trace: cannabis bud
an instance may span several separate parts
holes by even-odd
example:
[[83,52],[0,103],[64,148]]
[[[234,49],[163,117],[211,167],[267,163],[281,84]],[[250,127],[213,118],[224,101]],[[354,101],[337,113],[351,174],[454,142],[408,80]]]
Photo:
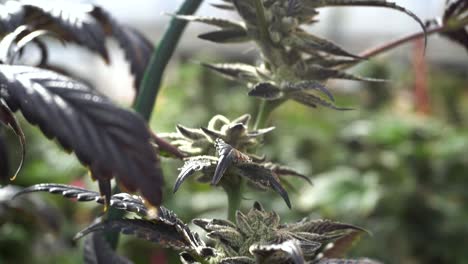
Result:
[[345,79],[349,80],[378,82],[383,80],[362,77],[345,72],[343,68],[357,64],[362,58],[349,52],[331,41],[309,33],[303,27],[317,23],[318,10],[323,7],[340,6],[369,6],[390,8],[407,14],[417,21],[425,31],[424,25],[420,19],[410,11],[391,2],[370,0],[322,0],[318,1],[306,0],[225,0],[223,4],[214,4],[218,8],[235,11],[241,16],[242,22],[233,21],[219,18],[191,16],[175,16],[180,19],[204,23],[220,29],[200,35],[201,39],[219,43],[234,43],[254,41],[260,50],[262,57],[262,62],[257,66],[239,63],[202,64],[210,69],[221,74],[226,77],[245,83],[249,90],[249,95],[272,101],[282,102],[289,99],[311,107],[319,105],[339,110],[347,110],[348,108],[337,107],[334,103],[334,99],[325,84],[328,79]]

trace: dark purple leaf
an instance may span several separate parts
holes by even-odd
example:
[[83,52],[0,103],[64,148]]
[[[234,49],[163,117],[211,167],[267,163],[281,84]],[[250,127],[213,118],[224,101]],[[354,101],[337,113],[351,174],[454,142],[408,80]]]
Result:
[[[17,136],[20,142],[21,148],[21,159],[17,169],[14,175],[9,180],[14,180],[21,169],[23,164],[26,153],[26,146],[25,137],[23,132],[17,120],[10,109],[0,97],[0,123],[1,123],[12,129]],[[10,177],[2,174],[8,170],[8,163],[4,169],[6,169],[2,173],[0,180],[5,181]],[[8,161],[7,157],[5,156],[5,160]],[[5,149],[2,150],[5,151]]]
[[106,190],[112,177],[116,177],[119,182],[128,190],[132,192],[140,190],[144,197],[153,205],[159,205],[161,201],[162,174],[158,159],[150,142],[151,135],[143,119],[135,113],[116,106],[107,98],[81,83],[69,78],[50,71],[24,66],[18,66],[0,65],[0,95],[10,108],[14,111],[20,110],[29,122],[38,126],[47,137],[56,139],[66,150],[74,151],[81,162],[89,167],[93,177],[100,182],[100,186],[106,188],[101,190],[106,197],[110,197],[110,193]]
[[134,263],[128,259],[124,257],[120,256],[113,250],[105,239],[104,234],[99,232],[97,232],[92,234],[85,240],[84,245],[84,263],[87,264],[129,264]]

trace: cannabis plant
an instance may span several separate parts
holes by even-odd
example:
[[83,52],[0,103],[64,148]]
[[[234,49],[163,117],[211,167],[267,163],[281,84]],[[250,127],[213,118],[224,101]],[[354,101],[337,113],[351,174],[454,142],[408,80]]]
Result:
[[[186,0],[172,22],[157,49],[138,31],[120,23],[102,8],[93,5],[24,0],[5,2],[0,11],[0,121],[14,131],[20,139],[23,157],[26,152],[24,134],[13,112],[21,112],[27,122],[38,126],[45,136],[58,142],[66,151],[73,152],[99,186],[99,192],[67,185],[46,183],[32,186],[9,194],[17,197],[30,192],[49,192],[79,201],[105,204],[103,212],[92,225],[77,234],[76,239],[86,236],[84,258],[86,263],[132,263],[129,259],[120,256],[114,251],[117,241],[116,233],[130,234],[177,251],[183,263],[276,263],[283,264],[296,263],[376,263],[369,259],[353,260],[341,259],[357,238],[367,232],[360,227],[328,220],[313,220],[306,218],[294,223],[281,223],[278,213],[264,209],[257,201],[246,214],[241,209],[241,196],[246,183],[257,189],[276,191],[291,209],[292,203],[286,189],[288,176],[295,176],[310,182],[309,178],[292,168],[268,161],[266,157],[258,154],[264,135],[273,131],[266,121],[272,110],[287,100],[292,100],[311,107],[324,106],[337,110],[348,110],[336,105],[334,97],[327,87],[326,80],[333,79],[379,82],[384,80],[363,77],[348,73],[346,69],[388,48],[381,48],[371,54],[355,55],[329,40],[307,32],[304,27],[318,23],[317,16],[320,8],[338,6],[360,6],[383,7],[406,13],[422,26],[424,33],[416,37],[426,36],[426,28],[417,16],[405,8],[384,0],[224,0],[213,5],[218,8],[236,12],[243,21],[193,16],[202,0]],[[205,127],[192,128],[177,124],[177,132],[155,135],[146,124],[152,112],[164,70],[188,21],[201,22],[215,26],[219,29],[199,36],[203,39],[224,44],[253,41],[260,52],[261,58],[257,65],[234,63],[203,63],[207,68],[243,83],[249,90],[248,95],[262,99],[254,125],[248,113],[232,120],[216,114]],[[105,41],[109,37],[115,39],[128,60],[137,93],[133,111],[117,105],[93,87],[49,61],[48,41],[77,44],[96,54],[106,62],[111,63]],[[221,186],[228,196],[228,219],[193,219],[192,223],[207,232],[205,240],[174,213],[162,205],[163,183],[160,155],[184,160],[173,188],[175,193],[190,176],[197,175],[199,181]],[[465,35],[466,1],[458,1],[448,7],[444,21],[447,26],[430,32],[442,32],[457,41]],[[4,182],[15,178],[18,172],[11,174],[8,164],[9,157],[4,140],[0,136],[0,177]],[[29,46],[38,48],[40,61],[34,65],[25,65],[23,58]],[[132,213],[134,218],[126,218],[125,213]],[[116,184],[112,191],[112,178]],[[132,194],[139,191],[141,196]]]
[[[236,222],[222,219],[194,219],[193,223],[206,231],[209,245],[204,242],[196,232],[191,231],[189,227],[171,211],[162,206],[158,207],[158,215],[153,215],[149,212],[154,208],[147,208],[141,197],[124,193],[112,195],[109,205],[117,209],[136,214],[137,218],[128,218],[112,220],[98,220],[90,226],[78,233],[74,238],[78,239],[92,233],[85,243],[86,259],[89,263],[101,263],[99,260],[115,263],[131,263],[115,254],[97,234],[104,231],[117,231],[156,243],[160,246],[171,248],[181,252],[180,256],[182,263],[232,263],[236,264],[251,263],[339,263],[343,262],[352,263],[378,263],[367,259],[359,260],[344,260],[334,258],[341,255],[366,230],[352,225],[325,220],[317,220],[303,219],[297,223],[281,224],[279,215],[274,212],[265,211],[260,203],[255,202],[252,208],[245,214],[240,211],[236,212]],[[102,204],[106,203],[99,193],[72,186],[57,184],[40,184],[23,189],[16,193],[15,198],[30,192],[46,192],[57,194],[83,202],[93,201]]]

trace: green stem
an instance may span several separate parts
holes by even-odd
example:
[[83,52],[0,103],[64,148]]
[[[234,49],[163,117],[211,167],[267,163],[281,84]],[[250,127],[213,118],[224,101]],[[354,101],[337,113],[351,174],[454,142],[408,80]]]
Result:
[[[151,57],[147,68],[135,102],[133,108],[144,117],[146,121],[150,120],[160,88],[164,73],[166,67],[176,48],[182,34],[188,22],[174,18],[171,21],[169,26],[158,46],[153,53]],[[202,0],[186,0],[177,12],[180,15],[189,15],[194,13],[198,8],[202,2]],[[106,238],[112,248],[116,249],[119,239],[119,232],[106,232]],[[106,218],[109,220],[120,219],[124,216],[125,212],[111,207],[108,212]],[[119,187],[115,186],[112,193],[119,193],[120,191]]]
[[269,42],[270,40],[269,36],[268,27],[266,20],[263,3],[262,4],[262,0],[255,0],[255,4],[257,19],[257,25],[262,41]]
[[[125,211],[116,209],[117,208],[110,207],[108,208],[108,212],[105,219],[109,220],[120,219],[124,217],[125,213]],[[119,233],[117,232],[106,232],[105,235],[106,239],[111,247],[114,251],[117,247],[119,240]],[[113,194],[120,193],[120,188],[116,185],[113,189]]]
[[240,207],[241,200],[242,186],[242,182],[238,183],[240,184],[229,185],[223,186],[228,198],[228,219],[233,222],[235,222],[236,216],[236,212]]
[[275,109],[279,106],[285,101],[283,100],[278,100],[272,101],[262,100],[262,102],[260,103],[254,127],[254,130],[265,127],[270,116],[274,109]]
[[[151,115],[162,81],[165,69],[176,48],[180,38],[187,24],[187,21],[174,18],[172,18],[170,25],[157,48],[153,53],[146,71],[135,102],[134,109],[142,115],[146,120],[150,120]],[[178,15],[189,15],[194,13],[198,8],[202,2],[202,0],[186,0],[177,12]]]

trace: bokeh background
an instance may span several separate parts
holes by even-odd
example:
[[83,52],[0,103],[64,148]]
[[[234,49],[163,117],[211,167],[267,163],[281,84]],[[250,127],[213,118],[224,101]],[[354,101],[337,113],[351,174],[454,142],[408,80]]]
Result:
[[[369,77],[390,79],[386,84],[371,84],[348,81],[334,81],[329,84],[340,106],[354,107],[353,111],[340,112],[325,108],[311,109],[292,102],[284,104],[274,112],[269,123],[277,129],[266,137],[260,151],[270,159],[298,169],[312,178],[314,185],[309,186],[293,181],[289,190],[294,209],[289,210],[280,198],[271,193],[245,192],[242,207],[247,208],[256,200],[279,213],[284,221],[297,220],[304,217],[327,218],[360,225],[371,231],[373,236],[364,236],[349,256],[365,256],[381,260],[386,263],[468,263],[466,244],[468,236],[468,103],[468,53],[461,47],[437,36],[431,36],[424,56],[421,42],[410,43],[363,63],[351,71]],[[169,67],[150,125],[157,132],[172,132],[177,124],[193,127],[205,126],[209,119],[217,113],[232,119],[244,113],[256,114],[259,101],[246,95],[247,89],[238,83],[226,80],[200,66],[199,62],[254,62],[259,58],[253,45],[219,45],[198,40],[196,36],[209,28],[203,25],[190,24]],[[32,195],[13,202],[8,201],[8,188],[0,191],[0,263],[82,263],[81,243],[72,240],[73,235],[92,221],[102,210],[93,205],[81,204],[48,195]],[[335,8],[323,10],[319,17],[322,21],[309,30],[335,41],[353,52],[357,53],[398,37],[420,30],[415,22],[403,14],[378,8]],[[133,98],[132,81],[122,53],[110,40],[112,66],[106,65],[97,57],[73,45],[65,46],[51,42],[53,63],[64,66],[124,106],[129,105]],[[43,182],[66,183],[95,188],[73,155],[66,154],[53,142],[47,141],[37,129],[24,123],[28,147],[25,165],[14,185],[25,186]],[[171,191],[181,161],[163,159],[166,184],[165,204],[186,221],[196,217],[225,217],[227,203],[224,192],[189,180],[174,196]],[[103,6],[119,20],[140,30],[156,44],[171,18],[166,14],[174,13],[182,1],[122,1],[102,0],[89,2]],[[174,254],[147,243],[123,236],[119,251],[140,263],[176,263]],[[424,20],[441,16],[445,0],[400,0],[395,2],[411,10]],[[206,0],[198,14],[216,16],[234,16],[217,10],[209,6],[216,0]],[[14,135],[3,131],[8,137],[14,165],[19,161],[19,147]]]

